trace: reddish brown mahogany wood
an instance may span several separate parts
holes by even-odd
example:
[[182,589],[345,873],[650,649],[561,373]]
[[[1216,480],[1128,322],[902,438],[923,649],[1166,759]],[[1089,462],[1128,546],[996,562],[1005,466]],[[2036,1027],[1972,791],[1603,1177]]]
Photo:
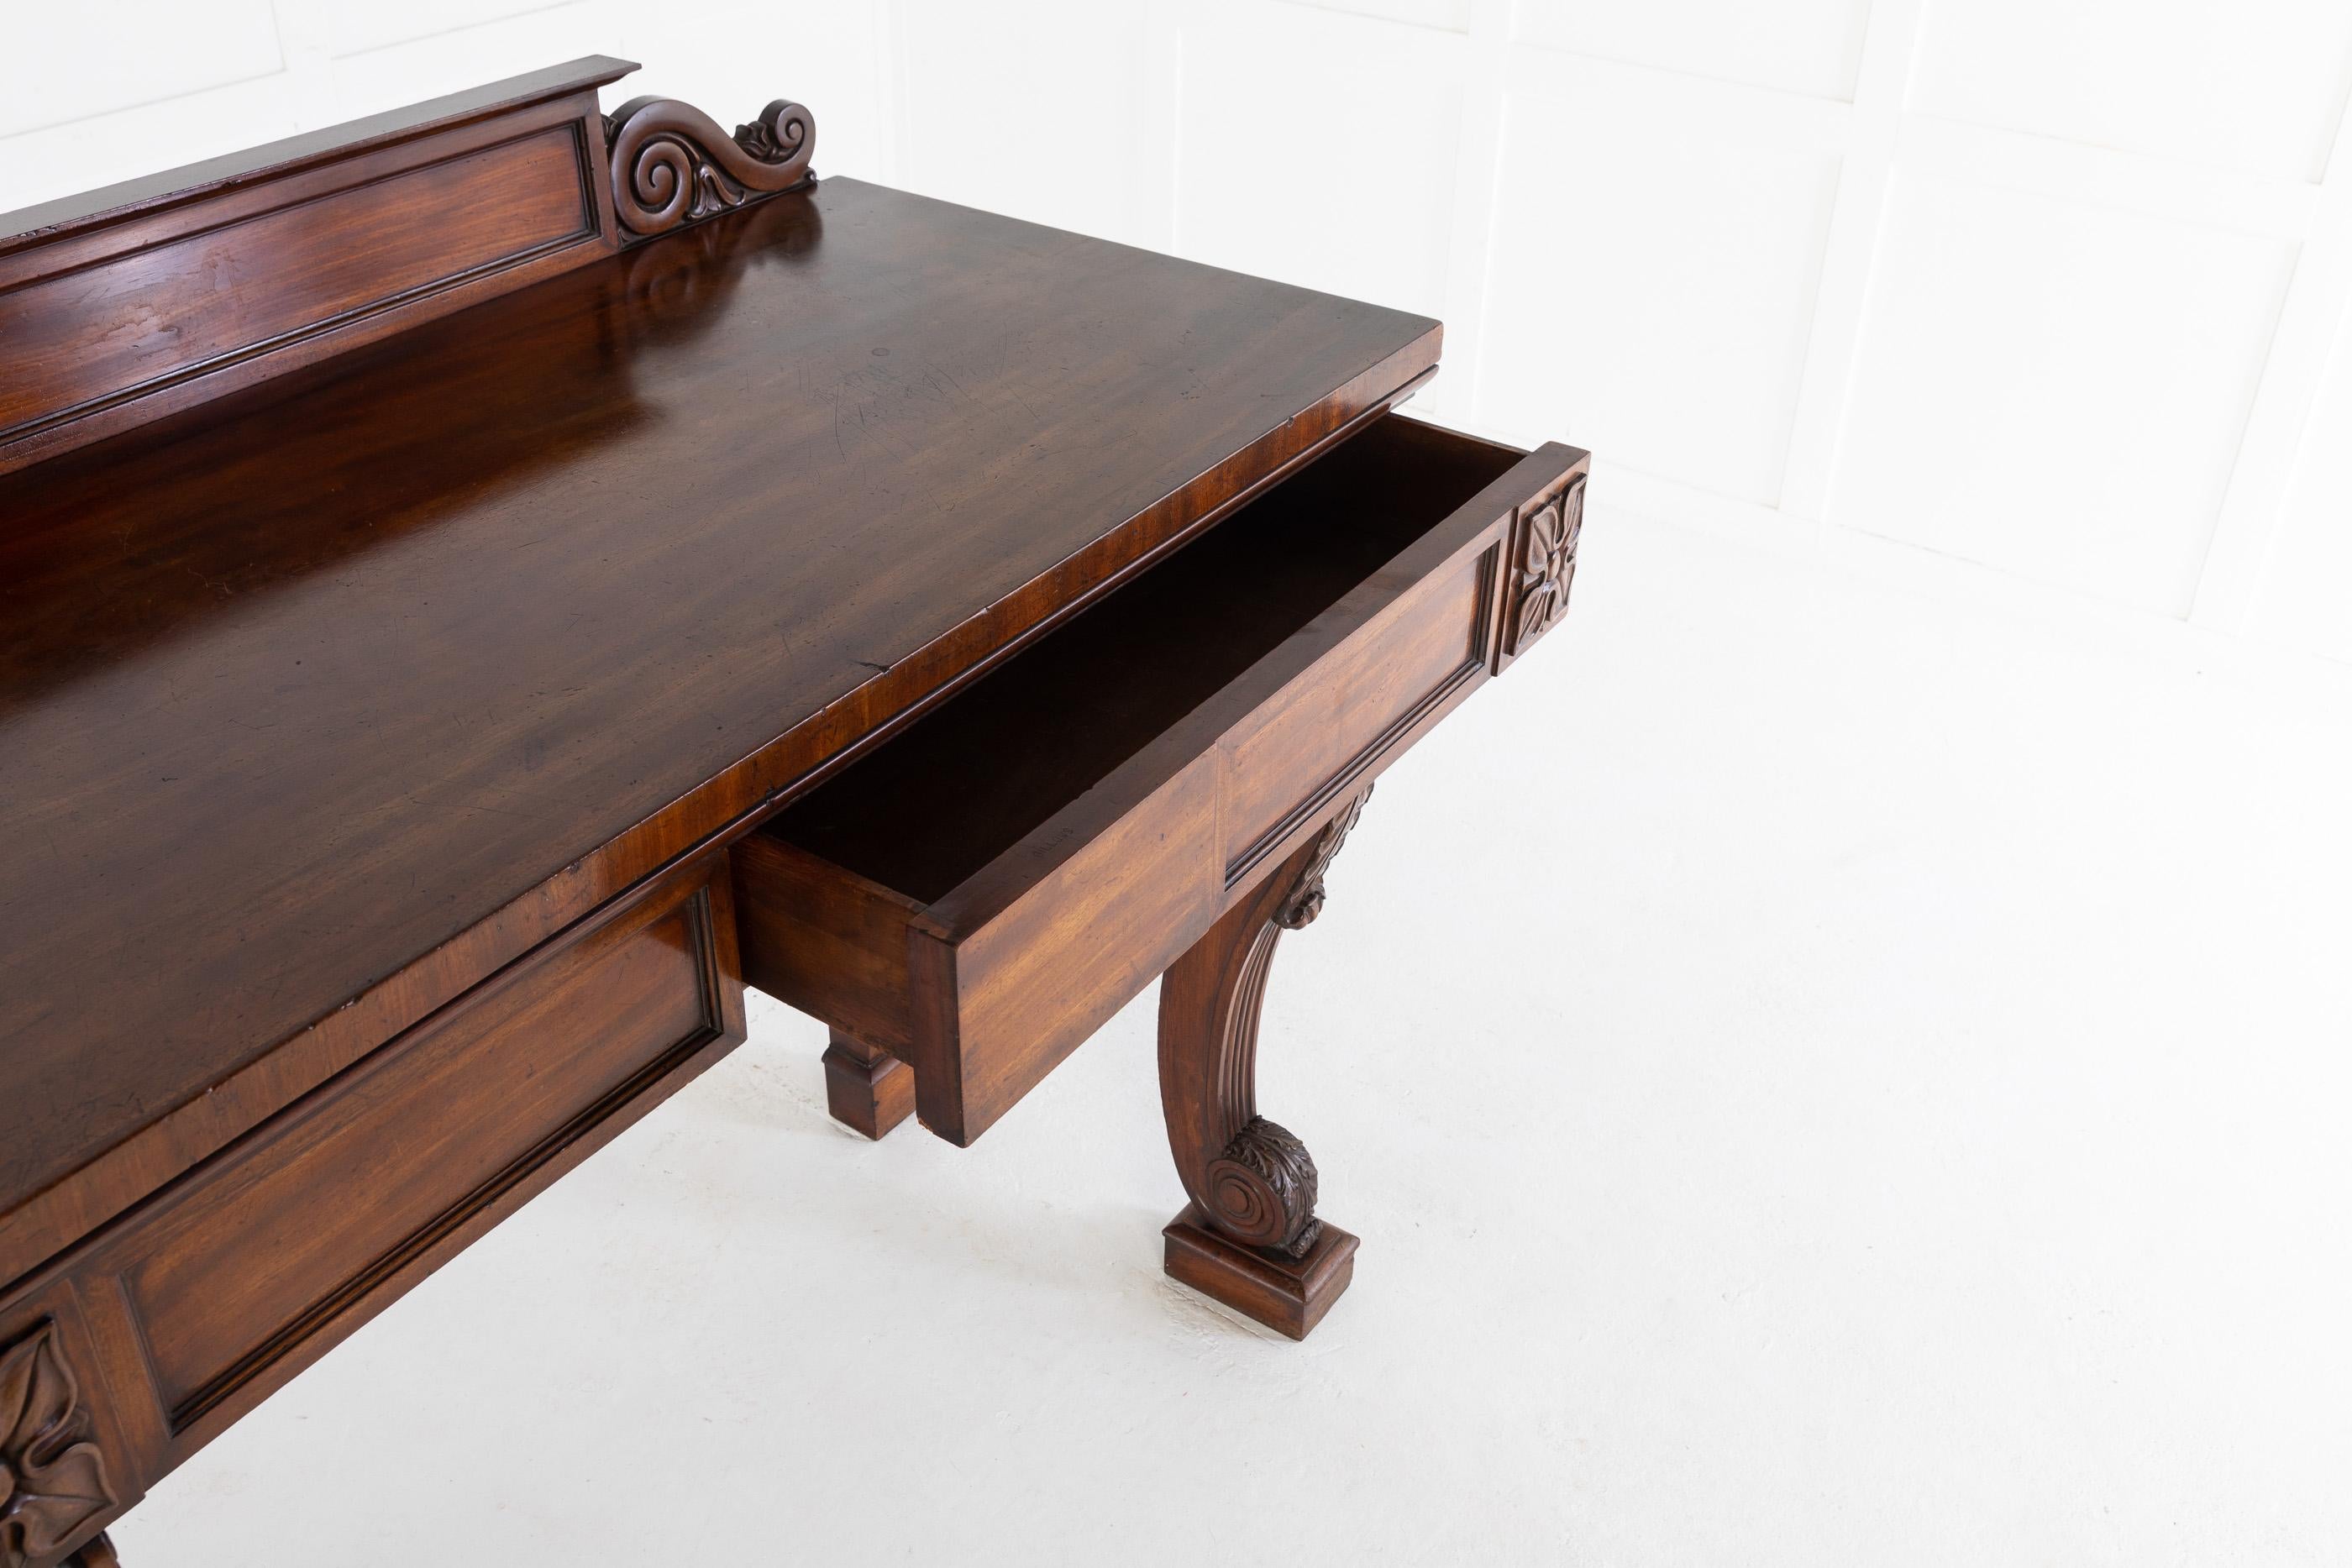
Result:
[[1196,1204],[1168,1228],[1169,1270],[1297,1335],[1346,1288],[1356,1241],[1313,1218],[1313,1163],[1250,1099],[1255,1009],[1276,928],[1311,918],[1322,869],[1377,772],[1556,621],[1572,572],[1584,455],[1552,445],[1528,455],[1385,415],[1434,369],[1436,324],[841,180],[812,183],[813,121],[783,99],[730,138],[684,105],[640,99],[603,120],[593,90],[628,67],[597,58],[31,213],[0,257],[0,1568],[111,1563],[104,1525],[252,1406],[744,1037],[738,924],[753,977],[824,1014],[835,1113],[877,1137],[916,1105],[956,1142],[977,1135],[1160,967],[1171,1142]]
[[742,205],[749,200],[793,189],[807,181],[815,141],[814,119],[803,107],[781,99],[770,103],[758,120],[740,127],[730,139],[701,111],[674,100],[645,97],[630,100],[606,120],[614,207],[625,232],[634,239],[646,238]]
[[1284,1127],[1259,1115],[1255,1097],[1256,1043],[1267,977],[1279,936],[1311,923],[1323,907],[1323,876],[1361,811],[1370,787],[1276,867],[1177,961],[1162,978],[1160,1009],[1160,1073],[1171,1155],[1192,1203],[1166,1229],[1169,1273],[1294,1338],[1304,1338],[1351,1280],[1355,1238],[1324,1245],[1326,1226],[1314,1216],[1319,1176],[1303,1144]]
[[1556,495],[1548,495],[1523,510],[1510,549],[1502,634],[1497,650],[1498,673],[1555,624],[1565,611],[1575,574],[1582,518],[1585,480],[1579,473]]
[[[144,1330],[150,1370],[175,1431],[186,1429],[433,1242],[456,1229],[651,1083],[743,1038],[724,867],[707,865],[560,948],[367,1059],[302,1116],[278,1119],[143,1215],[120,1245],[100,1250]],[[321,1214],[318,1199],[364,1176],[367,1201]]]
[[415,136],[493,118],[532,103],[605,85],[637,68],[634,62],[599,56],[587,57],[421,102],[9,212],[0,216],[0,256],[161,211],[209,203],[226,193],[323,165],[343,162]]
[[0,1345],[0,1568],[16,1568],[59,1556],[123,1502],[108,1476],[105,1457],[94,1437],[91,1406],[66,1354],[55,1319],[44,1319],[13,1342]]
[[1390,416],[1282,483],[1200,540],[1078,616],[788,809],[738,851],[747,972],[751,982],[901,1058],[914,1070],[918,1111],[929,1128],[961,1145],[975,1139],[1206,929],[1271,859],[1278,861],[1491,671],[1500,556],[1516,517],[1580,470],[1581,455],[1554,446],[1530,455]]
[[834,1029],[823,1058],[831,1115],[870,1139],[880,1139],[915,1111],[914,1077],[904,1063],[878,1048]]
[[120,1397],[137,1351],[110,1338],[100,1315],[87,1309],[87,1292],[61,1276],[0,1300],[0,1568],[47,1568],[91,1539],[144,1490],[138,1400]]
[[1322,1223],[1309,1249],[1297,1260],[1237,1244],[1223,1234],[1197,1205],[1189,1205],[1163,1229],[1164,1270],[1170,1277],[1295,1340],[1304,1340],[1350,1284],[1360,1239],[1337,1226]]
[[747,936],[743,948],[747,981],[779,998],[825,998],[821,1015],[835,1031],[903,1057],[914,1033],[907,930],[923,915],[921,904],[803,851],[772,834],[753,833],[734,846],[739,920]]
[[[8,373],[0,379],[0,473],[388,333],[613,251],[618,241],[604,182],[594,89],[631,68],[625,62],[597,57],[93,194],[0,218],[0,335]],[[157,182],[187,182],[163,193]]]
[[838,179],[765,201],[0,479],[0,1280],[21,1272],[655,869],[706,841],[1160,552],[1407,388],[1435,359],[1433,323]]
[[729,872],[723,852],[690,860],[624,897],[384,1046],[0,1300],[0,1348],[46,1335],[82,1392],[72,1430],[89,1450],[80,1474],[101,1478],[113,1501],[76,1518],[86,1534],[116,1515],[144,1489],[430,1272],[741,1041],[745,1030]]

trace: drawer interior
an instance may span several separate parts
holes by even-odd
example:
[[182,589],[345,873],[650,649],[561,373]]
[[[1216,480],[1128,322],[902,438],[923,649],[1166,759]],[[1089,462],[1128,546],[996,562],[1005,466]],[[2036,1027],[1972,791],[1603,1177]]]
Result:
[[1391,415],[1298,473],[1045,637],[781,813],[765,830],[786,841],[922,904],[940,899],[1300,630],[1518,461],[1522,454]]

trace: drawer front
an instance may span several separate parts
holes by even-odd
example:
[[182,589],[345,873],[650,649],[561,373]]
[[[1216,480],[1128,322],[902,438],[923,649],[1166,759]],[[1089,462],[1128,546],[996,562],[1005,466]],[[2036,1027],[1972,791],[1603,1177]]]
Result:
[[470,993],[320,1089],[110,1231],[69,1274],[139,1345],[138,1369],[157,1460],[173,1464],[744,1037],[741,985],[733,934],[731,884],[722,855],[676,872]]
[[1237,888],[1310,820],[1320,820],[1424,718],[1434,716],[1486,676],[1494,620],[1497,533],[1490,527],[1453,560],[1408,587],[1385,612],[1240,724],[1224,742],[1224,883]]
[[1528,455],[1157,743],[933,909],[953,959],[935,966],[934,1024],[913,1040],[919,1107],[930,1127],[965,1144],[1005,1112],[1195,940],[1273,864],[1331,819],[1370,779],[1494,673],[1508,612],[1507,553],[1528,522],[1580,477],[1582,455],[1555,445]]

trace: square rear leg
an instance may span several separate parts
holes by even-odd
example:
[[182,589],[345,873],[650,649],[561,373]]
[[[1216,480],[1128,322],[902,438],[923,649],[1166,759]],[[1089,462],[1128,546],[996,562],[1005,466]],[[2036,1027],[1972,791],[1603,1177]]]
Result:
[[883,1051],[834,1029],[824,1056],[829,1111],[834,1118],[872,1140],[881,1138],[914,1112],[914,1073],[905,1063]]

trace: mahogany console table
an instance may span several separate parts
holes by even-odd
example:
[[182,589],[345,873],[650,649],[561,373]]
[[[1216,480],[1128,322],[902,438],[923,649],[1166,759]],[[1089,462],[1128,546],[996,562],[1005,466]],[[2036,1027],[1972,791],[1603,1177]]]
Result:
[[782,101],[731,134],[677,102],[597,103],[627,64],[598,57],[0,218],[0,1568],[112,1562],[101,1530],[166,1473],[394,1299],[744,1039],[745,979],[823,1018],[835,1113],[877,1137],[908,1113],[965,1145],[1158,975],[1167,1133],[1189,1205],[1166,1231],[1171,1275],[1297,1336],[1347,1285],[1357,1239],[1316,1218],[1313,1162],[1253,1101],[1256,1013],[1276,938],[1314,917],[1325,870],[1382,768],[1557,623],[1574,568],[1587,455],[1556,444],[1525,455],[1391,413],[1437,363],[1437,323],[841,179],[815,180],[811,116]]

